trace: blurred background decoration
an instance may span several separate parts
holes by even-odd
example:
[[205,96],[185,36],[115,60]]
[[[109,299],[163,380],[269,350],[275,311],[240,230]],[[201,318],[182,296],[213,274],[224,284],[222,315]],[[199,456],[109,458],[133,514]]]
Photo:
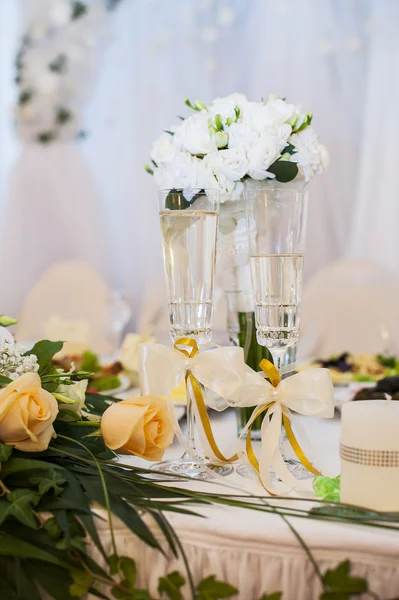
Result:
[[314,112],[314,125],[332,155],[329,172],[311,182],[305,280],[334,260],[346,257],[371,259],[399,275],[399,183],[396,170],[399,154],[397,139],[398,74],[399,38],[396,30],[399,17],[399,3],[395,0],[135,0],[112,2],[104,0],[2,0],[0,7],[0,209],[1,213],[0,276],[8,284],[0,289],[1,312],[20,312],[30,287],[55,263],[74,260],[84,261],[99,274],[116,302],[109,317],[111,330],[132,314],[131,328],[142,322],[144,308],[149,322],[160,316],[142,304],[163,277],[154,181],[143,170],[152,143],[167,122],[174,123],[184,96],[209,102],[215,97],[243,91],[250,100],[259,100],[275,93]]

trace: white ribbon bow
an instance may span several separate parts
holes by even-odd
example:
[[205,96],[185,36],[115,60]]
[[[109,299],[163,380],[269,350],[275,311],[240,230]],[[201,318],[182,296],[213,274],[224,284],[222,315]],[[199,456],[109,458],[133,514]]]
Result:
[[[173,348],[153,343],[142,343],[139,347],[139,373],[141,393],[167,397],[171,399],[172,392],[184,379],[187,372],[191,372],[194,376],[207,390],[207,405],[216,410],[221,411],[228,407],[227,399],[245,379],[245,374],[248,368],[245,363],[242,348],[210,346],[206,347],[192,358],[188,358],[180,351]],[[193,405],[197,428],[204,453],[216,462],[221,461],[211,448],[195,403]],[[185,441],[178,423],[175,417],[172,403],[170,401],[170,411],[176,435],[184,447]]]
[[[261,435],[262,444],[259,461],[259,475],[265,488],[277,494],[282,494],[293,490],[305,490],[309,488],[308,484],[295,478],[289,471],[280,452],[279,443],[281,434],[283,415],[293,420],[292,410],[303,415],[324,418],[331,418],[334,414],[334,389],[328,369],[314,368],[293,375],[281,381],[277,387],[273,387],[262,375],[252,371],[246,375],[245,382],[235,390],[228,400],[229,406],[242,407],[257,406],[250,420],[240,436],[239,443],[239,452],[241,457],[246,456],[246,451],[242,448],[244,439],[253,421],[261,409],[273,402],[262,422]],[[270,472],[271,468],[283,483],[273,481]],[[296,429],[300,430],[301,436],[306,442],[306,437],[296,421]],[[306,446],[311,446],[307,441]]]
[[[262,441],[259,464],[261,482],[266,488],[274,493],[283,493],[293,489],[303,489],[303,485],[288,470],[279,450],[283,414],[292,419],[291,410],[304,415],[331,418],[334,414],[334,392],[328,369],[315,368],[300,372],[281,381],[277,387],[273,387],[261,374],[255,372],[246,365],[242,348],[210,346],[191,358],[187,358],[180,350],[153,343],[142,343],[139,348],[139,369],[141,393],[171,397],[171,393],[183,380],[189,370],[202,385],[213,393],[213,397],[207,397],[207,404],[219,411],[231,406],[236,407],[257,407],[239,439],[239,455],[246,456],[242,444],[245,434],[258,412],[269,403],[274,402],[263,421],[261,433]],[[208,456],[215,458],[203,432],[197,415],[201,441]],[[271,466],[284,485],[274,483],[271,479],[270,472]],[[175,422],[175,430],[181,442],[182,438],[180,429]]]

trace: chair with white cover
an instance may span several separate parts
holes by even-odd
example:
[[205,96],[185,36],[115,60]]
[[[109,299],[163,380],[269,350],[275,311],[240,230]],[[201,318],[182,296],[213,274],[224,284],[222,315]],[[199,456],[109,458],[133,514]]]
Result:
[[299,359],[325,357],[346,351],[356,354],[371,353],[383,353],[398,354],[399,348],[399,280],[395,273],[370,260],[344,259],[330,264],[316,274],[304,288],[301,315],[301,333],[298,352]]
[[44,273],[31,289],[26,298],[20,316],[16,333],[16,340],[24,342],[33,342],[39,339],[61,340],[67,342],[64,350],[70,354],[77,354],[88,348],[103,356],[109,355],[117,349],[113,333],[112,292],[97,272],[87,263],[79,261],[65,261],[54,265]]

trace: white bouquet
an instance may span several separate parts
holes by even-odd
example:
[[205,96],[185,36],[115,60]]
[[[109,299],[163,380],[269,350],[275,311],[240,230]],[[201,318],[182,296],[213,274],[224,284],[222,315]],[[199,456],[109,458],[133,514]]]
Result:
[[307,182],[314,174],[321,173],[328,165],[328,151],[320,142],[311,124],[312,114],[302,112],[299,106],[289,103],[284,99],[272,95],[264,102],[251,102],[242,94],[237,93],[223,98],[217,98],[207,106],[202,101],[191,102],[186,98],[184,103],[195,112],[190,117],[181,119],[181,123],[163,132],[154,144],[150,155],[152,166],[146,165],[146,170],[153,175],[159,189],[186,188],[219,188],[222,201],[239,199],[244,188],[244,182],[260,182],[274,179],[285,184],[297,178]]

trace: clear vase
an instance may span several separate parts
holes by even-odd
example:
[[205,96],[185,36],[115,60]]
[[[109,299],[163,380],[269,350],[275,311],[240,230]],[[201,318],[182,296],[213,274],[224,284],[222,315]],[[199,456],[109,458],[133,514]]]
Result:
[[[264,346],[259,345],[256,338],[255,312],[248,256],[248,238],[244,199],[242,197],[236,200],[222,203],[220,209],[220,230],[218,248],[218,270],[221,275],[220,281],[225,294],[227,310],[227,328],[230,344],[243,347],[246,362],[254,371],[259,371],[259,365],[263,357],[273,362],[271,352]],[[240,434],[253,412],[253,407],[237,409],[238,430]],[[295,188],[306,196],[306,187],[301,180],[293,183],[274,185],[273,189],[278,191],[279,187],[283,190]],[[284,367],[295,362],[296,346],[287,349],[280,366]],[[260,416],[253,424],[251,436],[255,440],[260,439],[260,432],[263,416]],[[250,189],[271,188],[267,182],[259,182],[259,186],[249,181]],[[306,225],[306,210],[302,215]],[[300,231],[301,237],[306,228],[302,227]]]

